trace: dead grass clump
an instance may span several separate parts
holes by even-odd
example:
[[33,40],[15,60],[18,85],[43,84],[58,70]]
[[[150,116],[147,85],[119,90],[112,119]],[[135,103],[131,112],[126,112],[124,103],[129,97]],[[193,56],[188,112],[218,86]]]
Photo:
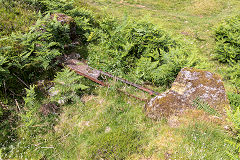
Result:
[[179,123],[183,126],[187,126],[197,121],[199,122],[203,121],[208,122],[212,124],[217,124],[215,125],[221,126],[227,123],[226,122],[226,121],[224,117],[219,117],[207,114],[207,113],[201,110],[193,109],[188,109],[190,110],[186,110],[181,116],[180,118],[179,116]]
[[54,114],[59,110],[59,106],[55,105],[57,104],[51,103],[46,103],[48,104],[43,104],[40,109],[40,111],[44,116],[48,116],[50,114]]
[[176,133],[174,128],[171,128],[167,125],[163,125],[156,135],[153,136],[147,147],[146,145],[145,150],[148,151],[153,151],[153,154],[151,154],[151,159],[155,160],[156,159],[166,159],[166,156],[174,154],[179,145],[181,144],[184,137],[181,135]]
[[223,9],[224,8],[224,4],[221,2],[217,0],[195,0],[185,9],[190,13],[196,15],[210,15]]
[[85,103],[92,100],[96,98],[96,96],[92,95],[85,95],[81,98],[82,102],[84,102]]

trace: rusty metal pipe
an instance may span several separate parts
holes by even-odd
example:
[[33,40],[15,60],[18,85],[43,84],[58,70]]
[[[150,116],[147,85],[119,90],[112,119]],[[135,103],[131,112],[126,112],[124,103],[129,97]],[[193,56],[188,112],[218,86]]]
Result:
[[[66,60],[64,64],[72,70],[76,72],[76,73],[85,77],[101,85],[106,87],[110,87],[111,86],[107,84],[100,80],[98,80],[98,77],[101,75],[105,75],[105,76],[113,78],[117,80],[135,87],[139,89],[149,93],[151,95],[156,94],[154,95],[159,95],[159,93],[147,88],[141,86],[137,84],[130,82],[126,80],[112,75],[106,72],[100,71],[102,70],[97,70],[89,66],[85,63],[75,59],[68,59],[70,60]],[[147,101],[147,99],[143,99],[130,94],[126,92],[119,89],[116,89],[119,91],[127,95],[143,101]],[[80,63],[82,64],[79,64]]]
[[154,95],[158,95],[161,94],[152,90],[141,86],[137,84],[133,83],[121,78],[117,77],[105,72],[101,71],[100,70],[100,74],[102,74],[109,77],[113,78],[122,82],[128,84],[137,88],[144,91],[149,93],[151,95],[156,94]]

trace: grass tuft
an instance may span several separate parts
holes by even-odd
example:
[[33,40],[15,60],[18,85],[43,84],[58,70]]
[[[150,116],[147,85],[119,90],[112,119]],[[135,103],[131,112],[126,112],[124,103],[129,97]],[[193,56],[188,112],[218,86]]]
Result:
[[200,99],[201,98],[197,98],[193,101],[193,105],[197,107],[197,109],[203,110],[204,111],[212,115],[219,116],[219,113],[207,103]]
[[209,15],[215,14],[222,10],[225,6],[224,2],[217,0],[193,0],[187,8],[186,6],[186,10],[190,13],[194,15],[204,16]]

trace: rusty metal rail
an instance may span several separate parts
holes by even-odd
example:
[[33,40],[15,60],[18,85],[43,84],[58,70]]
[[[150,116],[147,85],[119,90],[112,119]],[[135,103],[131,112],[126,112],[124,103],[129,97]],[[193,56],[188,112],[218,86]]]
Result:
[[101,74],[115,79],[124,83],[128,84],[137,88],[144,91],[149,93],[151,95],[159,95],[159,93],[147,88],[141,86],[137,84],[133,83],[121,78],[117,77],[105,72],[100,71]]
[[[126,80],[112,75],[106,72],[104,72],[100,70],[95,69],[89,66],[85,63],[81,61],[74,59],[69,59],[71,60],[67,60],[64,64],[69,68],[74,71],[78,74],[83,76],[101,85],[107,87],[111,86],[107,84],[100,80],[98,80],[99,76],[102,75],[109,77],[127,84],[135,87],[143,91],[147,92],[151,95],[159,95],[159,93],[147,88],[141,86],[137,84],[130,82]],[[127,95],[143,101],[147,101],[147,99],[143,99],[130,94],[126,92],[119,89],[116,89],[119,91]]]

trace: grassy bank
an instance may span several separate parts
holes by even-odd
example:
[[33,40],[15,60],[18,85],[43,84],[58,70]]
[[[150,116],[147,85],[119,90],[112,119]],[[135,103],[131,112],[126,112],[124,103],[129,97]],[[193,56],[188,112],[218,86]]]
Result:
[[[211,118],[202,111],[190,111],[185,113],[181,118],[177,117],[172,117],[170,122],[165,120],[159,121],[153,121],[145,116],[142,109],[144,102],[139,101],[118,93],[115,90],[98,87],[92,95],[86,95],[82,97],[83,104],[65,105],[57,121],[52,130],[45,132],[41,132],[32,137],[25,137],[31,133],[19,131],[21,139],[12,149],[7,157],[12,158],[32,158],[36,159],[44,157],[48,159],[97,159],[101,158],[112,159],[171,159],[173,158],[180,159],[217,159],[228,159],[228,153],[235,153],[231,146],[225,142],[226,139],[230,140],[231,136],[227,134],[223,129],[225,122]],[[30,128],[29,131],[33,130],[35,132],[41,129],[45,125],[52,124],[48,121],[45,123],[41,123]]]
[[[1,78],[1,98],[7,107],[2,107],[0,111],[1,137],[0,159],[141,159],[229,159],[229,155],[237,155],[236,149],[227,142],[232,140],[236,132],[226,131],[227,120],[211,115],[200,110],[188,110],[180,117],[175,116],[157,121],[147,118],[143,109],[146,103],[117,92],[116,87],[142,98],[152,98],[150,95],[112,80],[108,81],[114,86],[104,88],[68,70],[62,70],[57,67],[57,56],[76,52],[86,59],[92,66],[144,85],[159,92],[164,92],[171,84],[180,69],[185,66],[201,68],[220,73],[224,77],[226,73],[224,69],[229,67],[214,60],[214,29],[221,20],[238,13],[240,2],[236,0],[226,2],[222,0],[183,0],[159,0],[128,0],[124,1],[108,0],[83,1],[75,0],[74,3],[55,0],[27,0],[28,4],[23,1],[9,2],[10,8],[1,6],[2,23],[6,26],[0,32],[8,37],[1,40],[0,47],[2,72],[8,76]],[[74,18],[80,45],[72,46],[71,39],[68,34],[70,30],[69,25],[50,19],[48,14],[56,12],[62,12]],[[236,87],[224,78],[228,93]],[[239,102],[237,94],[233,94],[231,103],[237,106]],[[36,12],[40,12],[36,26],[31,25],[36,19]],[[50,96],[51,91],[57,91],[56,96]],[[12,34],[18,31],[22,32],[12,36]],[[43,25],[45,31],[41,33]],[[64,47],[67,43],[71,47]],[[12,81],[5,81],[7,77]],[[16,73],[16,67],[20,72]]]
[[22,1],[13,1],[15,2],[10,1],[6,0],[8,1],[0,1],[1,4],[0,9],[0,36],[8,35],[12,33],[13,32],[19,31],[22,32],[27,32],[29,28],[29,27],[33,25],[37,19],[37,15],[33,12],[35,12],[33,7],[27,4],[26,2]]

